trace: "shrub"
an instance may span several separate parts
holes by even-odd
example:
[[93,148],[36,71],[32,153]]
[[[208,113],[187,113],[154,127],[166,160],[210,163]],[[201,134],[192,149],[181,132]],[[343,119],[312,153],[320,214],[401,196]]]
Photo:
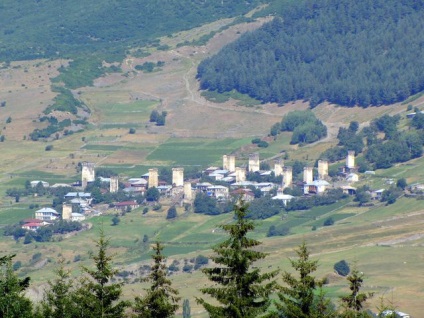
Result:
[[342,260],[334,264],[334,269],[337,273],[338,274],[342,276],[346,276],[349,274],[350,270],[350,268],[348,264],[345,260]]
[[136,130],[135,128],[130,128],[129,130],[129,134],[135,134]]
[[166,219],[173,219],[177,217],[177,211],[175,207],[176,206],[172,206],[168,209]]
[[201,267],[201,266],[206,265],[208,264],[209,260],[206,256],[200,255],[198,255],[195,260],[195,262],[194,269],[196,270]]
[[334,224],[334,221],[332,217],[330,217],[326,219],[323,224],[325,226],[330,226]]
[[45,147],[45,151],[51,151],[53,149],[53,145],[48,145]]

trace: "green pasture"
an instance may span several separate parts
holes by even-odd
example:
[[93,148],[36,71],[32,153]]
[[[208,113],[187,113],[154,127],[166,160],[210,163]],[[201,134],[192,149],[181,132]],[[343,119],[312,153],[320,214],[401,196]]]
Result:
[[96,105],[96,110],[100,111],[103,117],[103,123],[107,124],[110,123],[133,123],[148,122],[151,112],[158,103],[157,101],[137,100],[139,101],[135,101],[124,103],[108,103],[100,104]]
[[183,140],[173,138],[162,144],[156,149],[148,155],[146,159],[150,161],[161,162],[171,165],[173,164],[186,165],[192,165],[205,167],[211,164],[217,164],[221,162],[222,155],[230,153],[240,147],[244,142],[244,140],[232,139],[229,138],[221,140],[209,139],[199,139]]

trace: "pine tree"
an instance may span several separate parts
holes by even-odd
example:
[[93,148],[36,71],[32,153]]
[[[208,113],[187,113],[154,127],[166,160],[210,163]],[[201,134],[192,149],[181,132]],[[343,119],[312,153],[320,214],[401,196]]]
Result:
[[351,273],[347,278],[349,282],[349,288],[352,292],[348,295],[341,297],[341,301],[345,309],[341,317],[370,317],[363,310],[363,305],[369,298],[373,296],[373,293],[366,293],[360,292],[363,282],[363,273],[358,271],[358,270],[355,266]]
[[[321,290],[322,282],[310,275],[317,270],[318,261],[313,261],[309,259],[310,253],[305,242],[303,242],[296,251],[298,259],[290,259],[291,265],[299,274],[298,280],[293,274],[286,272],[283,275],[283,281],[287,286],[281,287],[281,291],[278,295],[281,302],[275,305],[284,318],[299,318],[322,317],[332,317],[334,314],[329,302],[325,297]],[[314,293],[317,290],[321,291],[316,298]]]
[[112,257],[106,253],[109,246],[109,240],[105,238],[103,230],[101,230],[99,239],[95,242],[98,249],[98,253],[92,256],[96,268],[93,270],[83,267],[83,271],[89,275],[84,277],[80,280],[80,285],[74,294],[74,301],[77,305],[77,310],[76,317],[91,317],[100,318],[111,317],[115,318],[124,317],[124,310],[130,303],[120,300],[122,289],[122,283],[109,283],[117,272],[111,265]]
[[73,317],[72,313],[75,306],[72,300],[72,294],[73,282],[70,278],[70,272],[64,269],[64,261],[63,259],[59,261],[59,268],[55,271],[56,275],[56,280],[48,282],[49,288],[45,293],[44,298],[40,305],[37,309],[37,316],[45,318],[69,318]]
[[0,258],[0,317],[5,318],[32,318],[32,302],[22,294],[29,285],[30,278],[19,279],[12,269],[12,260],[15,255],[10,255],[8,256],[4,256]]
[[163,246],[157,241],[153,247],[154,253],[152,256],[154,263],[151,269],[151,272],[145,280],[151,282],[150,288],[146,289],[147,294],[143,297],[136,297],[134,307],[135,317],[150,318],[163,318],[172,317],[179,306],[177,303],[179,300],[178,291],[171,287],[171,281],[166,278],[167,268],[165,264],[165,256],[162,254]]
[[207,302],[201,298],[196,298],[197,302],[203,306],[212,318],[217,317],[237,317],[242,318],[257,317],[266,312],[270,304],[270,295],[276,287],[276,282],[272,279],[277,275],[278,271],[262,274],[258,268],[252,269],[252,264],[256,261],[265,258],[266,254],[253,249],[262,243],[247,237],[247,233],[253,231],[255,227],[253,222],[246,219],[247,205],[243,204],[235,207],[235,216],[236,220],[234,224],[222,225],[221,228],[229,234],[229,238],[212,249],[217,255],[210,258],[219,266],[211,268],[206,268],[202,270],[213,283],[214,281],[217,285],[210,287],[201,289],[202,293],[207,294],[216,299],[219,305],[212,304]]

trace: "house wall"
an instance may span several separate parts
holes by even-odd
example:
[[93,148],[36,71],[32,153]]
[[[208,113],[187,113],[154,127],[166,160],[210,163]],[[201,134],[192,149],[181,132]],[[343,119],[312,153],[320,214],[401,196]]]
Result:
[[71,220],[72,218],[72,205],[70,204],[63,204],[62,209],[62,219],[65,220]]
[[355,151],[348,151],[348,154],[346,158],[346,167],[350,169],[354,168],[355,166]]

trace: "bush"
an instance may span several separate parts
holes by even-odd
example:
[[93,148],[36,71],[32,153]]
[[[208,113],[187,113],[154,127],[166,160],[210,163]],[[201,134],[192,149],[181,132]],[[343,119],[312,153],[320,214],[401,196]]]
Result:
[[12,267],[14,271],[15,271],[19,270],[22,266],[22,262],[20,261],[16,261],[13,265],[13,267]]
[[45,151],[51,151],[53,149],[53,145],[48,145],[45,147]]
[[135,134],[136,133],[136,129],[134,128],[130,128],[129,130],[129,134]]
[[193,270],[193,266],[188,264],[186,264],[185,266],[184,264],[183,271],[186,272],[187,272],[187,273],[192,271]]
[[201,266],[206,265],[208,264],[209,260],[206,256],[200,255],[198,255],[195,260],[195,262],[194,269],[196,270],[201,267]]
[[326,219],[323,224],[325,226],[332,226],[334,223],[334,221],[332,217],[330,217]]
[[290,234],[290,228],[286,226],[282,225],[279,226],[271,225],[268,231],[267,236],[267,237],[278,236],[285,236],[289,234]]
[[166,219],[173,219],[177,217],[177,211],[175,207],[176,206],[172,206],[168,209]]
[[338,274],[342,276],[346,276],[349,274],[350,270],[350,268],[348,264],[345,260],[342,260],[334,264],[334,269],[337,273]]

